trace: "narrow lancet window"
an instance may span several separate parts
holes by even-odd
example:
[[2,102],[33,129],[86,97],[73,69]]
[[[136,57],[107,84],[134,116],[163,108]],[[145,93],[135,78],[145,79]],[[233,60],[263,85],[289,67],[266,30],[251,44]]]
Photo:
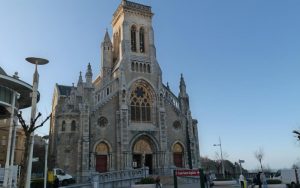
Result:
[[134,52],[136,52],[136,27],[133,25],[131,28],[131,50]]
[[140,52],[143,53],[145,52],[145,47],[144,32],[144,28],[142,28],[144,27],[140,28],[139,34],[140,48]]

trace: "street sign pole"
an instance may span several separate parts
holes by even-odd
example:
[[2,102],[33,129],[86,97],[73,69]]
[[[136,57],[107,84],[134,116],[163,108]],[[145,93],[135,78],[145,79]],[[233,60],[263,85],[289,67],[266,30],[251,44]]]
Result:
[[177,179],[176,170],[173,171],[174,175],[174,188],[178,188],[177,181]]
[[199,169],[200,185],[200,188],[205,188],[205,183],[204,178],[205,180],[204,175],[203,169]]

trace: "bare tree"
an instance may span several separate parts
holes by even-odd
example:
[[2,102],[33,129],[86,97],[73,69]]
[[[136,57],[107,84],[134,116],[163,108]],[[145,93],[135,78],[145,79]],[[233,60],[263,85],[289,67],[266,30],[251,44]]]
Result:
[[46,121],[50,118],[51,114],[41,123],[37,126],[35,126],[37,122],[37,121],[41,116],[43,114],[39,113],[35,119],[31,119],[30,124],[28,125],[26,125],[26,123],[22,116],[22,111],[20,111],[17,115],[17,116],[25,134],[25,150],[22,162],[21,163],[21,174],[20,178],[19,187],[22,188],[25,186],[27,167],[28,169],[27,162],[29,158],[29,147],[31,138],[31,134],[38,128],[42,127]]
[[[215,162],[216,160],[215,166],[219,174],[221,174],[220,170],[222,169],[222,160],[221,156],[219,152],[215,152]],[[223,152],[223,164],[225,160],[225,159],[229,157],[229,155],[225,152]],[[225,172],[226,169],[224,169]],[[223,167],[225,168],[225,166]]]
[[298,140],[299,142],[300,140],[300,132],[296,130],[293,131],[293,132],[297,138]]
[[259,161],[261,169],[263,172],[262,161],[263,157],[264,159],[264,152],[262,148],[259,148],[259,150],[255,151],[254,156],[255,154],[255,158]]

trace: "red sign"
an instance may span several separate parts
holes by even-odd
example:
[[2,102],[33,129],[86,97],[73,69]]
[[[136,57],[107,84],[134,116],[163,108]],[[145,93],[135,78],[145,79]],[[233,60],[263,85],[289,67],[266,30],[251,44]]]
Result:
[[194,169],[196,170],[176,170],[176,176],[199,176],[200,174],[198,169]]

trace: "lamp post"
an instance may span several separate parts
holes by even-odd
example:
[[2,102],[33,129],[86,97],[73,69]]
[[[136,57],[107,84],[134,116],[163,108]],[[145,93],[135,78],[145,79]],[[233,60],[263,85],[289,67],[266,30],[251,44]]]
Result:
[[[38,93],[37,88],[38,90],[39,75],[37,69],[37,65],[43,65],[48,63],[49,61],[45,59],[32,57],[28,57],[27,59],[26,57],[26,61],[35,65],[35,71],[33,77],[33,84],[32,99],[31,116],[31,120],[29,121],[33,121],[35,119],[36,113],[36,106]],[[31,177],[32,167],[33,145],[34,147],[34,132],[32,132],[30,137],[29,154],[27,164],[26,181],[25,188],[30,188]]]
[[219,146],[220,148],[221,158],[221,162],[222,170],[223,178],[225,178],[224,166],[222,153],[222,149],[221,140],[219,136],[219,144],[213,144],[213,146]]
[[242,163],[246,162],[244,160],[240,160],[239,158],[240,171],[240,174],[242,174]]
[[47,135],[45,136],[43,136],[43,138],[45,142],[45,158],[44,173],[44,188],[47,188],[47,171],[48,171],[47,167],[47,163],[48,149],[48,142],[49,136]]

